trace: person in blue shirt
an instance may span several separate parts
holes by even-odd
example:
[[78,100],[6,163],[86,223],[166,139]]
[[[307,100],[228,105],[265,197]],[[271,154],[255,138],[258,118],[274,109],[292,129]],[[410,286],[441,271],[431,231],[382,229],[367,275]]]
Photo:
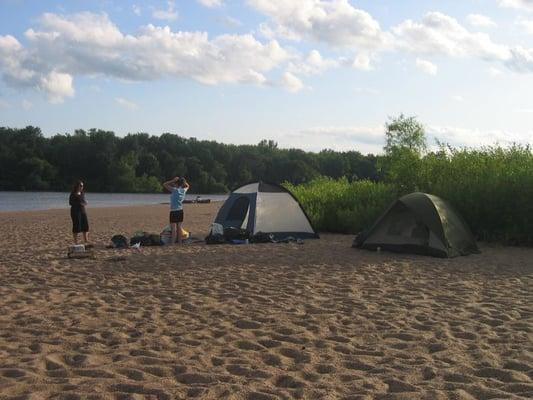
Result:
[[176,243],[181,244],[182,242],[182,225],[184,218],[183,205],[183,201],[185,198],[186,193],[190,186],[184,177],[176,177],[162,184],[171,193],[170,198],[170,213],[169,220],[172,232],[172,244]]

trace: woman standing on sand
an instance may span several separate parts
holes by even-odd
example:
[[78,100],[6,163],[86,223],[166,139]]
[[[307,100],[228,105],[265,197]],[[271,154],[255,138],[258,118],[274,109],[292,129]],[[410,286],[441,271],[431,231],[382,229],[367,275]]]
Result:
[[69,203],[71,207],[70,213],[73,225],[72,228],[74,243],[78,244],[78,235],[81,231],[83,235],[84,244],[88,244],[89,229],[88,220],[85,208],[86,204],[84,189],[84,183],[79,179],[73,186],[69,199]]
[[190,186],[184,177],[177,177],[162,184],[171,193],[170,202],[170,213],[169,220],[171,227],[172,236],[171,237],[171,243],[175,244],[177,239],[177,244],[182,244],[182,225],[184,218],[183,205],[183,201],[185,198],[186,193]]

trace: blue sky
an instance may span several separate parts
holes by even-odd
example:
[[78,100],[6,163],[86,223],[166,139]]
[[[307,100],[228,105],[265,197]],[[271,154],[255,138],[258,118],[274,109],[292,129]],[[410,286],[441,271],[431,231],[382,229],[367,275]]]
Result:
[[315,151],[325,148],[379,152],[383,144],[383,126],[388,117],[403,113],[417,116],[425,125],[431,142],[436,138],[456,146],[479,146],[497,143],[532,143],[533,134],[533,0],[463,0],[417,1],[285,0],[76,1],[0,0],[0,125],[13,127],[40,126],[46,136],[90,128],[110,129],[121,135],[142,131],[157,135],[166,132],[229,143],[257,143],[263,138],[276,140],[281,147],[295,147]]

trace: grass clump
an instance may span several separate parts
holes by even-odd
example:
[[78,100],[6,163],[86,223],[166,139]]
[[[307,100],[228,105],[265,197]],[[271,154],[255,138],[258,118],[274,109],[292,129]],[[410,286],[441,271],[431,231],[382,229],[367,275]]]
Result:
[[319,177],[307,183],[297,186],[286,183],[285,185],[299,200],[308,214],[315,228],[320,231],[346,233],[356,233],[369,226],[384,210],[395,197],[395,191],[394,186],[384,183],[365,180],[349,182],[345,177],[338,180],[325,177]]
[[530,147],[514,145],[508,148],[496,146],[477,150],[444,148],[424,155],[417,155],[412,152],[394,153],[388,160],[386,154],[383,158],[383,183],[364,180],[350,182],[345,177],[338,180],[322,177],[298,186],[286,184],[303,205],[316,229],[327,232],[356,233],[368,228],[394,200],[409,192],[420,191],[436,195],[451,203],[461,214],[479,240],[519,245],[533,245],[533,154]]

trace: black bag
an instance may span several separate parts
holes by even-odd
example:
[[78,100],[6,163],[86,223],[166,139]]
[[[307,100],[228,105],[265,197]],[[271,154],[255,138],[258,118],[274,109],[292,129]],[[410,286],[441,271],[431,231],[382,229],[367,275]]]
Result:
[[115,235],[111,238],[111,242],[112,242],[114,247],[117,248],[125,248],[129,247],[128,243],[128,239],[125,236],[121,235]]
[[136,236],[131,238],[130,241],[130,246],[132,246],[138,243],[140,243],[142,247],[143,246],[158,246],[162,245],[162,242],[159,234],[150,234],[145,232],[143,235]]
[[270,234],[262,232],[258,232],[250,238],[250,242],[253,243],[271,243],[275,242],[273,234]]
[[213,244],[223,244],[227,243],[227,242],[224,236],[219,234],[209,234],[205,239],[206,244],[210,245]]
[[226,241],[237,240],[243,240],[250,239],[250,235],[248,231],[244,229],[233,227],[227,227],[229,228],[224,228],[224,236],[226,240]]

